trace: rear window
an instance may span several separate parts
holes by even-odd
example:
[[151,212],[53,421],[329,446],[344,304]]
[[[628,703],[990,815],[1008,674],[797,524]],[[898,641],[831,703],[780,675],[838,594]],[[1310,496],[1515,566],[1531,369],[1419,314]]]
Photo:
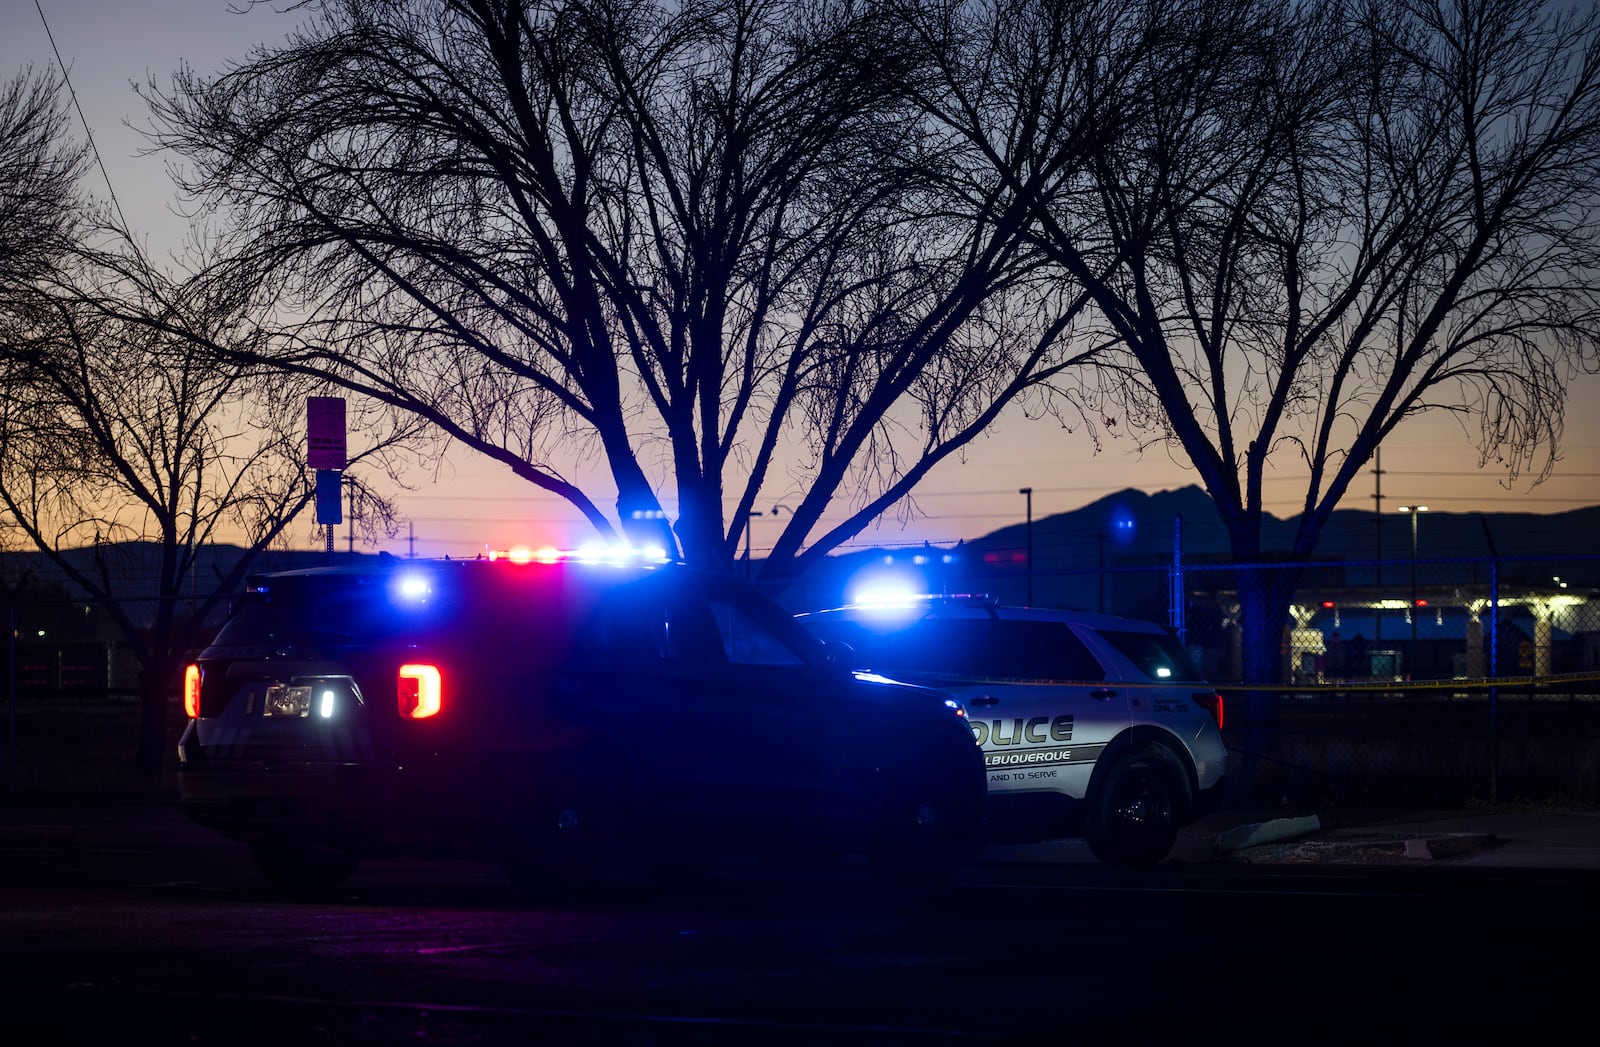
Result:
[[847,643],[854,651],[855,666],[892,675],[929,672],[970,677],[1094,681],[1105,679],[1105,669],[1066,624],[1055,622],[1004,620],[986,618],[928,618],[901,629],[854,621],[807,621],[807,625],[824,640]]
[[233,613],[217,634],[214,643],[228,646],[285,643],[313,638],[368,643],[387,638],[402,629],[415,629],[418,621],[434,617],[420,608],[410,615],[390,606],[385,577],[326,576],[261,580],[235,602]]
[[353,574],[286,576],[259,578],[235,604],[234,611],[213,642],[220,647],[306,643],[363,646],[393,642],[413,643],[432,640],[467,644],[484,651],[561,658],[570,648],[574,625],[594,603],[589,587],[562,571],[522,570],[512,565],[467,565],[453,567]]
[[1163,633],[1103,629],[1097,631],[1145,676],[1154,681],[1202,682],[1202,678],[1186,652],[1174,637]]

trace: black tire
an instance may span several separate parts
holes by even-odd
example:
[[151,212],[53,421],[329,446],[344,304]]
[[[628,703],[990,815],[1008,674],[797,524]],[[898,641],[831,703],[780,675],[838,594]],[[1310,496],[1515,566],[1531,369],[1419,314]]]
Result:
[[322,846],[299,840],[269,839],[253,843],[250,848],[251,856],[259,871],[281,889],[296,892],[313,892],[329,890],[342,885],[352,877],[360,865],[361,855],[355,852]]
[[1170,852],[1176,840],[1185,797],[1179,771],[1161,754],[1147,750],[1122,756],[1108,768],[1092,802],[1087,838],[1090,849],[1103,864],[1124,867],[1150,866],[1161,862]]
[[983,846],[983,796],[966,795],[948,786],[935,786],[916,791],[897,790],[885,798],[881,808],[879,837],[868,856],[874,879],[891,896],[912,900],[941,892],[949,887],[959,872],[977,858]]
[[[531,896],[583,894],[596,891],[607,885],[638,878],[638,866],[652,855],[645,835],[639,827],[646,824],[632,814],[631,796],[613,783],[599,783],[571,772],[555,779],[556,784],[534,792],[529,807],[541,814],[523,829],[520,846],[502,865],[517,892]],[[553,794],[564,798],[560,802],[536,798]]]

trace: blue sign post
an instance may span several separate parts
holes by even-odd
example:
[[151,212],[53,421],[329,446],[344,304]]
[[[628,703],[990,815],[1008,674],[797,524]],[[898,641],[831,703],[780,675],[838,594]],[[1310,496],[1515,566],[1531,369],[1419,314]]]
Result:
[[326,552],[330,564],[333,556],[333,526],[342,522],[341,485],[342,472],[346,464],[346,435],[345,400],[340,397],[307,397],[307,464],[316,471],[316,522],[325,526]]

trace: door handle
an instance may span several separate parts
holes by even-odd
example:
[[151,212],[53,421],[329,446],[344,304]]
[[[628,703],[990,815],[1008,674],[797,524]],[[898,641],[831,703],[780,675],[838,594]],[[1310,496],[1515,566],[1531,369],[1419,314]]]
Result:
[[1110,688],[1097,688],[1090,691],[1090,696],[1094,699],[1104,701],[1112,699],[1116,697],[1118,692],[1114,689]]
[[999,699],[991,695],[981,695],[969,700],[967,704],[973,706],[988,706],[998,704]]

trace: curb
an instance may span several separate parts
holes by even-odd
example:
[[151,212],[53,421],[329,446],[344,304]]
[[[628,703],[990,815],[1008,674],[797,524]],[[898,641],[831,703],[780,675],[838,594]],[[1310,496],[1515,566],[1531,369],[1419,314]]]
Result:
[[1212,843],[1213,854],[1224,854],[1309,834],[1318,831],[1322,826],[1317,814],[1303,817],[1283,818],[1260,823],[1241,825],[1218,835]]
[[1461,859],[1504,844],[1495,834],[1467,832],[1424,836],[1373,834],[1356,837],[1327,837],[1284,843],[1257,844],[1214,854],[1213,861],[1259,864],[1386,864],[1403,865],[1429,861]]

